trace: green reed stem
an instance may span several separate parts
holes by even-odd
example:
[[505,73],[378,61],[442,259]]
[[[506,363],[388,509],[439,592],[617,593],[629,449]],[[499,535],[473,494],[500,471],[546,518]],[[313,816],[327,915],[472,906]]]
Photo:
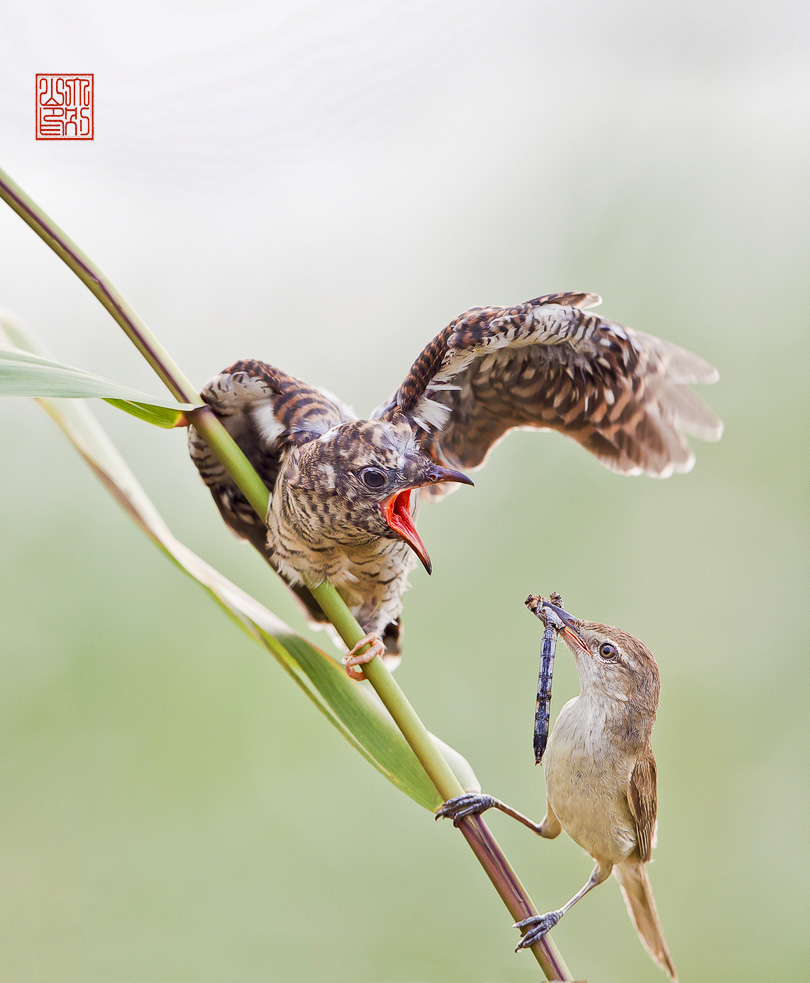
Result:
[[68,266],[98,299],[122,328],[169,390],[179,401],[199,403],[201,399],[193,386],[156,338],[109,280],[66,234],[4,171],[0,168],[0,196],[47,244]]

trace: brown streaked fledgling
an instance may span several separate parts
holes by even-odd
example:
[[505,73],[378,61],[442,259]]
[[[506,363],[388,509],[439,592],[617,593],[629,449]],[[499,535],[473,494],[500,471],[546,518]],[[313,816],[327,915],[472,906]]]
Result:
[[491,796],[468,792],[442,805],[436,817],[451,817],[455,822],[493,807],[502,810],[545,838],[554,838],[564,831],[593,857],[597,864],[584,886],[558,910],[524,919],[516,925],[523,933],[517,949],[527,948],[552,929],[576,902],[613,873],[621,888],[630,915],[641,940],[651,957],[675,981],[677,974],[665,940],[646,869],[656,837],[657,797],[656,765],[650,740],[660,695],[659,671],[653,655],[643,642],[621,629],[577,619],[541,597],[528,598],[527,605],[544,621],[544,609],[550,609],[562,622],[561,634],[574,657],[580,681],[580,694],[561,709],[550,736],[544,759],[547,800],[547,814],[539,825]]
[[[190,453],[229,527],[256,546],[292,587],[315,622],[326,620],[306,588],[329,578],[369,635],[346,658],[350,675],[362,676],[354,667],[378,654],[399,655],[402,599],[416,556],[430,573],[431,563],[413,522],[418,499],[447,492],[447,482],[473,483],[458,470],[481,467],[492,447],[512,428],[554,429],[574,439],[615,472],[661,476],[690,470],[695,460],[683,434],[719,439],[722,424],[687,386],[716,380],[717,372],[702,359],[674,345],[601,318],[587,310],[600,301],[595,294],[569,293],[543,296],[514,307],[473,308],[454,319],[420,354],[397,392],[364,421],[336,398],[258,360],[239,361],[213,378],[201,392],[262,477],[272,496],[265,526],[192,425],[189,436]],[[361,656],[357,649],[370,642],[372,647]]]

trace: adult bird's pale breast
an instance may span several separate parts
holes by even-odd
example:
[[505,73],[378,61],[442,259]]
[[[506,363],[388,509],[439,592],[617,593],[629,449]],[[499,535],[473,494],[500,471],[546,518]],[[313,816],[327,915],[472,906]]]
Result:
[[625,792],[635,761],[635,753],[629,753],[614,737],[607,717],[609,709],[600,701],[580,695],[569,701],[560,711],[551,734],[543,763],[548,803],[570,837],[593,856],[603,862],[617,864],[629,857],[638,847],[636,825],[627,803]]

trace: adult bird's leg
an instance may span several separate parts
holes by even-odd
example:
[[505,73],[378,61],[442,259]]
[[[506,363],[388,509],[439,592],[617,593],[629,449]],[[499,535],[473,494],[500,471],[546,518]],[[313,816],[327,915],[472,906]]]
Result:
[[567,902],[560,909],[541,915],[535,915],[515,923],[514,927],[524,932],[516,948],[516,952],[521,949],[530,947],[550,931],[570,908],[593,888],[604,881],[609,875],[612,869],[612,864],[600,865],[598,862],[590,877],[584,886]]
[[479,814],[492,808],[498,809],[516,820],[544,838],[555,838],[562,831],[562,827],[550,806],[547,806],[547,813],[543,820],[538,824],[516,810],[492,796],[482,793],[466,792],[447,801],[437,810],[435,818],[451,818],[455,827],[466,816]]
[[364,680],[365,676],[362,671],[354,667],[370,662],[376,656],[383,657],[387,651],[385,645],[377,635],[373,632],[365,635],[347,654],[343,660],[343,664],[349,676],[356,680]]

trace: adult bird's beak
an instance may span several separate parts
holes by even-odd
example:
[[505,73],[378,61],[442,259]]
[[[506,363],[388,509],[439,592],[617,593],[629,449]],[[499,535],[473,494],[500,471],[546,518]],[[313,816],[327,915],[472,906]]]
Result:
[[432,573],[432,564],[424,544],[415,527],[410,507],[411,493],[416,487],[447,481],[454,481],[470,485],[474,484],[470,478],[460,472],[432,464],[423,480],[417,485],[396,493],[381,503],[381,510],[387,525],[412,548],[428,573]]
[[566,611],[560,607],[547,600],[543,600],[543,606],[550,608],[558,617],[564,626],[562,633],[569,645],[573,645],[589,656],[590,651],[579,631],[580,626],[580,622]]

